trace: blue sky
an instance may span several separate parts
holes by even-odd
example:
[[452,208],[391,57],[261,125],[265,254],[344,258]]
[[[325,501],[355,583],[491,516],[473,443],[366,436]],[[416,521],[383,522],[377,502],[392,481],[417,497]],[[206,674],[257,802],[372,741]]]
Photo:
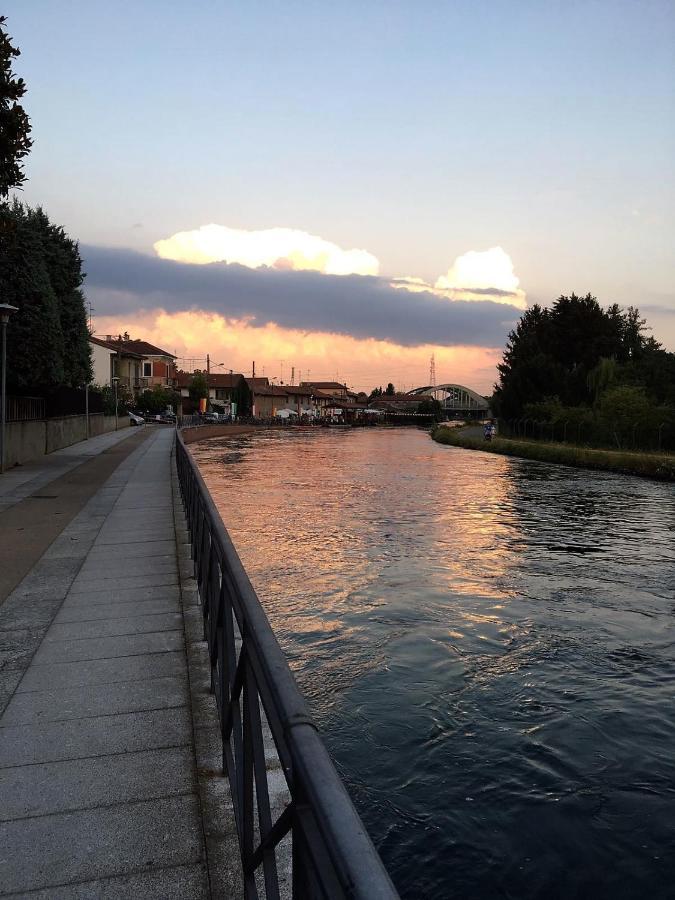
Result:
[[251,230],[282,226],[306,231],[345,247],[365,248],[379,259],[381,275],[420,277],[432,283],[464,252],[501,246],[509,255],[528,299],[548,302],[561,293],[592,291],[601,300],[665,308],[648,314],[658,336],[675,346],[674,236],[675,84],[675,3],[664,0],[410,2],[166,2],[10,0],[4,4],[10,32],[23,51],[16,67],[29,84],[26,105],[33,121],[35,145],[27,166],[26,200],[39,203],[82,242],[151,252],[154,241],[211,223]]

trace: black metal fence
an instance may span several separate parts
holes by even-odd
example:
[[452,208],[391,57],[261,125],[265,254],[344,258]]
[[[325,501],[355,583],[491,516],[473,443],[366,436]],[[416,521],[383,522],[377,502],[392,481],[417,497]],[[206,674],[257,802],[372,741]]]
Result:
[[34,397],[18,397],[10,396],[6,398],[6,421],[10,422],[33,421],[40,420],[45,418],[45,403],[44,398]]
[[84,388],[72,388],[63,386],[50,391],[41,397],[27,396],[7,396],[7,422],[14,422],[42,420],[46,418],[58,418],[75,415],[85,415],[87,408],[90,414],[104,413],[102,394],[93,390],[86,392]]
[[528,418],[499,420],[499,434],[504,437],[572,444],[597,448],[661,452],[675,452],[675,426],[668,422],[653,423],[645,422],[625,422],[605,423],[593,421],[568,421],[544,422]]
[[[279,851],[281,842],[292,841],[292,896],[298,900],[313,898],[360,898],[364,900],[392,900],[398,896],[329,756],[260,603],[199,472],[178,431],[176,442],[176,463],[186,513],[210,659],[212,688],[217,701],[223,745],[223,762],[230,784],[241,854],[246,898],[264,897],[268,900],[280,898]],[[277,815],[270,801],[261,708],[274,741],[291,800]]]

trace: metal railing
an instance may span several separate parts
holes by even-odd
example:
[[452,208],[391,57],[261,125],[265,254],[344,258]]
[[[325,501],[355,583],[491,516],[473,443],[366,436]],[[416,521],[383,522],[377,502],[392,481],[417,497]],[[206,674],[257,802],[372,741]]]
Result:
[[43,398],[29,397],[16,397],[10,396],[6,398],[6,422],[32,421],[45,419],[45,401]]
[[[328,754],[258,598],[241,563],[208,490],[178,430],[176,437],[176,459],[179,479],[189,530],[211,667],[211,685],[217,701],[223,745],[223,765],[229,779],[241,853],[245,898],[279,899],[278,846],[289,834],[292,844],[292,897],[301,900],[312,898],[359,898],[363,900],[394,900],[398,896]],[[291,799],[275,819],[270,801],[261,708],[272,736]]]

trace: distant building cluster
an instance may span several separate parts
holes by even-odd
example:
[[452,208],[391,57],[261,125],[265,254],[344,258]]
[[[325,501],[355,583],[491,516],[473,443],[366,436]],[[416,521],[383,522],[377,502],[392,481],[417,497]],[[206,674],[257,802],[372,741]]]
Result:
[[199,404],[194,395],[193,387],[196,376],[200,376],[208,394],[205,405],[208,412],[224,416],[250,416],[261,419],[295,419],[299,421],[314,420],[318,418],[349,423],[416,416],[421,407],[426,411],[438,397],[441,389],[448,395],[446,388],[468,390],[457,386],[429,387],[406,393],[381,393],[370,398],[364,393],[353,392],[346,384],[335,381],[302,381],[298,384],[273,383],[266,377],[250,377],[232,371],[225,373],[206,370],[184,371],[177,367],[175,355],[144,340],[133,339],[126,333],[120,336],[90,337],[95,383],[102,386],[112,384],[114,379],[136,400],[146,389],[165,388],[176,392],[180,399],[180,414],[189,415],[199,411]]

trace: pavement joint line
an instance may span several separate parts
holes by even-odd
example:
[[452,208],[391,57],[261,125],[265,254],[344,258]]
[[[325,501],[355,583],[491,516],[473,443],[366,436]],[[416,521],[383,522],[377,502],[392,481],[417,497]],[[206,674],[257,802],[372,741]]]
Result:
[[33,767],[38,766],[59,765],[63,763],[74,762],[78,763],[94,759],[105,759],[113,757],[133,755],[143,753],[150,753],[163,750],[178,749],[184,749],[192,747],[190,742],[179,744],[170,744],[155,746],[150,748],[135,750],[126,750],[114,751],[109,753],[91,754],[87,756],[77,757],[60,758],[56,760],[28,762],[17,765],[0,766],[0,773],[13,770]]
[[[113,681],[88,681],[84,684],[71,684],[66,690],[78,687],[100,687],[105,684],[133,684],[138,681],[156,681],[160,678],[184,677],[186,672],[180,672],[173,675],[151,675],[146,678],[117,678]],[[33,691],[18,691],[19,694],[48,694],[50,690],[44,690],[44,688],[40,688]],[[73,665],[73,663],[45,663],[44,666],[51,665]],[[82,660],[77,660],[77,662],[95,662],[98,660],[84,659]],[[123,657],[113,657],[116,659],[130,659],[131,657],[121,656]],[[8,727],[3,725],[2,727]]]
[[[110,586],[95,590],[86,587],[79,590],[69,590],[67,596],[77,596],[85,594],[98,593],[104,593],[112,590]],[[122,585],[119,590],[136,588],[141,589],[144,587],[172,587],[177,586],[178,582],[176,581],[172,581],[167,583],[156,584],[140,586],[136,585]],[[119,579],[109,579],[112,583],[117,584],[119,583]],[[144,576],[130,576],[133,577],[146,577]]]
[[142,800],[125,800],[114,803],[97,803],[95,806],[67,808],[52,812],[39,813],[31,815],[16,817],[12,819],[0,820],[0,824],[7,825],[30,820],[45,819],[52,817],[70,815],[84,812],[88,813],[93,811],[113,809],[129,806],[137,805],[141,803],[151,803],[155,801],[169,798],[192,797],[197,797],[197,790],[181,790],[169,795],[165,794],[160,794],[146,797]]
[[[46,723],[50,725],[59,723],[97,719],[110,718],[118,716],[127,716],[142,712],[143,713],[185,708],[189,707],[191,703],[184,703],[170,704],[170,703],[160,707],[145,707],[141,709],[124,710],[108,713],[97,713],[93,715],[77,715],[54,719],[41,717],[39,722],[0,724],[0,732],[2,729],[23,728],[34,728]],[[37,692],[40,693],[50,693],[48,692]]]
[[[89,878],[50,883],[43,887],[0,895],[5,900],[12,900],[12,898],[20,898],[43,894],[51,889],[75,887],[90,884],[95,884],[114,881],[121,878],[129,878],[139,875],[149,875],[148,868],[133,868],[111,875],[106,875],[99,878]],[[205,866],[205,860],[171,864],[153,865],[152,871],[167,871]]]
[[[96,682],[89,681],[84,684],[76,684],[66,687],[65,690],[71,690],[79,687],[83,688],[87,687],[92,688],[107,685],[144,683],[169,678],[178,678],[182,679],[186,678],[186,674],[183,672],[167,675],[162,675],[146,676],[142,678],[135,677],[130,679],[117,679],[112,681]],[[17,693],[21,695],[51,693],[52,689],[37,689],[33,690],[24,690]],[[86,661],[91,663],[91,660]],[[1,727],[9,727],[7,726],[0,726]]]
[[146,802],[151,803],[155,801],[169,798],[192,797],[197,797],[197,790],[181,790],[169,795],[161,794],[146,797],[142,800],[124,800],[114,803],[98,802],[95,806],[67,808],[52,812],[47,812],[1,820],[0,824],[7,825],[30,820],[45,819],[57,816],[62,816],[80,813],[120,808],[126,806],[131,806]]
[[[184,632],[182,628],[173,628],[158,631],[142,632],[134,631],[109,635],[62,638],[54,639],[44,643],[51,645],[80,641],[90,642],[96,640],[101,640],[114,639],[126,636],[136,636],[140,635],[147,636],[165,634],[172,634]],[[78,624],[80,623],[53,623],[60,627],[67,625]],[[94,659],[105,658],[109,657],[94,657]],[[84,660],[74,660],[70,662],[78,662]],[[91,620],[94,621],[111,621],[109,620]],[[166,613],[159,613],[158,615],[166,615]],[[156,652],[168,652],[166,651],[153,651]],[[139,654],[128,654],[134,656]],[[178,652],[176,651],[167,651],[170,652]]]
[[69,756],[64,759],[53,759],[46,762],[22,763],[16,766],[3,766],[0,772],[9,772],[13,769],[27,769],[33,766],[58,766],[68,762],[85,762],[89,759],[107,759],[112,756],[139,756],[143,753],[157,753],[163,750],[186,750],[190,745],[188,744],[167,744],[162,747],[154,747],[144,750],[116,750],[112,753],[95,753],[90,756]]
[[[113,659],[132,659],[141,656],[161,656],[167,653],[181,653],[181,650],[176,650],[170,649],[168,650],[150,651],[144,650],[137,653],[126,654],[121,656],[112,656],[90,657],[74,660],[56,661],[44,663],[32,663],[31,668],[43,668],[48,666],[61,665],[72,665],[80,663],[87,663]],[[160,634],[166,633],[164,632],[157,632]]]
[[[153,613],[139,613],[120,616],[113,616],[104,618],[84,619],[79,619],[73,622],[54,622],[53,624],[59,627],[97,622],[111,622],[134,618],[148,618],[156,616],[176,615],[180,615],[180,609],[171,609]],[[72,638],[71,640],[97,639],[99,638]],[[138,608],[132,600],[130,603],[136,610]],[[125,636],[119,634],[110,636],[114,637]],[[55,640],[48,643],[55,643],[58,641]],[[143,632],[146,633],[158,633],[156,632]],[[182,630],[180,629],[170,629],[173,630]],[[0,627],[0,631],[4,630]],[[139,632],[132,632],[135,634]]]

